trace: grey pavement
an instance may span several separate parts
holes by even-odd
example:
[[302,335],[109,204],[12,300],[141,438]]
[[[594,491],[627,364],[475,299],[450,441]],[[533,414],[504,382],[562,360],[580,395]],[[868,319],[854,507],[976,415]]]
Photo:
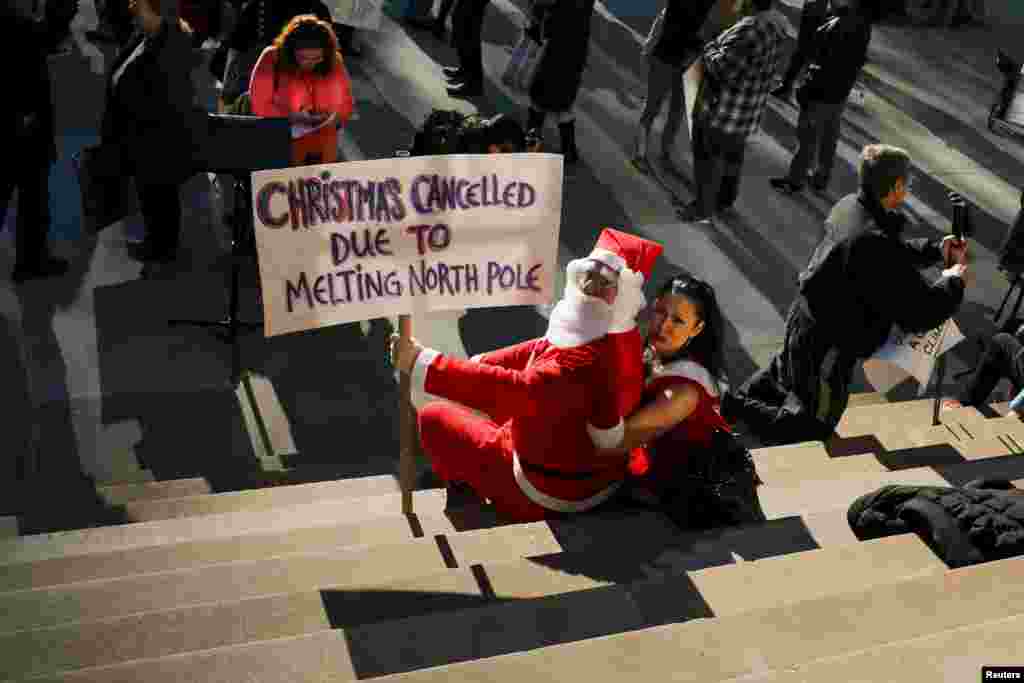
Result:
[[[21,498],[8,496],[0,514],[19,512],[55,481],[67,482],[67,499],[88,501],[91,484],[205,475],[217,491],[281,481],[393,473],[397,454],[397,391],[384,352],[391,325],[382,320],[268,339],[248,334],[242,342],[244,366],[253,372],[248,388],[229,385],[229,348],[204,330],[166,327],[168,317],[220,318],[224,310],[227,235],[214,216],[205,174],[191,180],[184,191],[184,254],[174,266],[144,272],[125,253],[125,241],[143,232],[137,216],[90,238],[77,229],[78,195],[68,157],[95,138],[102,102],[102,66],[112,55],[81,39],[96,19],[91,0],[85,0],[73,27],[76,48],[70,56],[52,59],[62,157],[54,171],[54,233],[61,253],[73,259],[73,272],[61,281],[33,283],[17,288],[0,278],[0,395],[7,419],[0,446],[6,456],[2,479],[12,481],[20,454],[28,454],[35,482]],[[566,178],[559,264],[589,252],[602,226],[617,226],[660,241],[667,247],[653,281],[680,269],[692,270],[714,284],[726,316],[730,381],[736,384],[765,363],[781,342],[784,316],[795,291],[796,275],[814,248],[831,201],[855,188],[854,162],[862,144],[881,139],[910,148],[922,179],[909,206],[916,234],[935,236],[949,229],[945,191],[956,188],[977,207],[976,282],[958,319],[965,331],[985,330],[1008,285],[994,269],[994,252],[1019,204],[1024,148],[984,131],[983,119],[1000,80],[987,55],[993,43],[973,28],[962,32],[888,25],[877,28],[864,81],[868,93],[864,108],[849,107],[831,197],[788,198],[769,190],[766,179],[783,173],[794,148],[795,107],[773,100],[762,133],[750,145],[737,211],[708,227],[680,222],[663,190],[627,163],[632,134],[645,97],[645,74],[639,47],[657,3],[599,3],[593,19],[592,50],[578,102],[578,141],[584,162]],[[414,129],[433,107],[525,114],[525,98],[504,88],[499,79],[522,21],[523,0],[494,0],[484,29],[485,97],[469,102],[447,98],[439,66],[454,62],[454,49],[388,18],[379,32],[359,34],[365,57],[349,61],[358,115],[343,133],[340,146],[344,159],[386,158],[408,143]],[[472,354],[537,335],[545,329],[545,306],[451,312],[414,319],[415,334],[426,343],[453,354]],[[243,314],[251,319],[259,314],[255,268],[250,262],[244,271]],[[14,255],[10,229],[0,234],[0,272],[7,273]],[[71,512],[60,520],[38,519],[28,530],[89,523]],[[954,352],[953,370],[972,365],[977,349],[966,343]],[[203,101],[212,105],[212,83],[201,67],[194,73]],[[685,129],[677,142],[677,159],[687,173],[692,163]],[[917,388],[906,382],[892,395],[909,397]],[[551,122],[546,137],[557,151],[557,132]],[[678,192],[689,197],[688,183],[678,182]]]

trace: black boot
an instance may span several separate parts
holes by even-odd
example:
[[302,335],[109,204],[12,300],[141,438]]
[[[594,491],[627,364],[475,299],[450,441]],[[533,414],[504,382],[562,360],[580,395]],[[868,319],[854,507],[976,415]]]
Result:
[[575,120],[560,123],[559,128],[561,144],[561,149],[564,159],[564,164],[574,164],[578,162],[579,157],[575,142]]

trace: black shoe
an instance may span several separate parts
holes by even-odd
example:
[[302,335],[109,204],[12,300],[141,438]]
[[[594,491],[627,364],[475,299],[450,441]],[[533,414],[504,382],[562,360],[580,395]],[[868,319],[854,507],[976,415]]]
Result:
[[20,263],[16,264],[12,272],[11,278],[14,283],[19,284],[32,279],[39,279],[62,276],[67,273],[69,266],[67,261],[50,256],[48,256],[42,260],[34,263]]
[[144,241],[129,244],[128,249],[129,255],[134,259],[146,263],[153,263],[166,264],[174,261],[176,257],[177,248],[157,247]]
[[770,185],[776,190],[785,194],[794,194],[803,191],[803,186],[793,182],[787,178],[773,178],[769,180]]
[[701,222],[703,223],[710,222],[711,216],[702,212],[697,201],[696,200],[677,210],[677,214],[680,219],[685,222]]
[[465,98],[483,96],[483,88],[482,83],[468,81],[464,81],[450,85],[446,89],[448,96],[456,98]]
[[465,70],[460,66],[442,66],[442,71],[446,77],[451,78],[461,77],[465,74]]

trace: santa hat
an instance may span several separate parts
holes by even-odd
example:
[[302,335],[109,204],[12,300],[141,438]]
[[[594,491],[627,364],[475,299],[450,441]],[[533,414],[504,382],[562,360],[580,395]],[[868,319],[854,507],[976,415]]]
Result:
[[649,280],[655,262],[664,249],[660,244],[611,228],[604,228],[596,244],[588,259],[597,261],[622,274],[637,274],[641,276],[643,284]]

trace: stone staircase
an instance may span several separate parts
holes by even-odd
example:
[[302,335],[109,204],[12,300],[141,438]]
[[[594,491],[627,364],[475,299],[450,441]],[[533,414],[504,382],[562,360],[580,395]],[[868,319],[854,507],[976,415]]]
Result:
[[976,679],[983,664],[1012,663],[1024,632],[1024,557],[950,571],[915,534],[858,543],[846,522],[846,508],[855,497],[887,483],[958,484],[983,476],[1024,480],[1024,423],[966,408],[941,414],[942,424],[931,427],[931,400],[887,403],[878,395],[856,396],[833,444],[809,443],[753,451],[764,485],[759,491],[767,522],[700,532],[683,531],[654,511],[617,508],[574,518],[527,524],[501,524],[487,507],[445,511],[442,490],[416,491],[414,516],[400,515],[400,494],[392,477],[374,477],[215,493],[202,478],[97,487],[97,496],[124,511],[125,524],[18,537],[14,518],[0,519],[0,681],[207,682],[343,681],[379,677],[408,681],[630,680],[757,681]]

